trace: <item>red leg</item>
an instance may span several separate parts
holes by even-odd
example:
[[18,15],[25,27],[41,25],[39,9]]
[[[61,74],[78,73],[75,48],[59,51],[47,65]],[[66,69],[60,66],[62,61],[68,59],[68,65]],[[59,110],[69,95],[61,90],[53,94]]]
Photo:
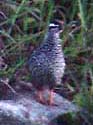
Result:
[[45,102],[43,96],[42,90],[40,90],[37,92],[38,100],[39,102],[43,104],[45,104]]
[[49,97],[49,105],[53,105],[54,103],[54,95],[53,90],[50,90]]

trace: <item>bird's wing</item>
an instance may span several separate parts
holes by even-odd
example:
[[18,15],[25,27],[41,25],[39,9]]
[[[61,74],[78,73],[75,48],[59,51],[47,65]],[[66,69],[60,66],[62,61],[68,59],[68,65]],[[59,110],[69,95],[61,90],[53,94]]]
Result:
[[44,74],[48,72],[49,68],[49,61],[47,57],[44,53],[40,52],[36,53],[34,53],[31,57],[29,61],[29,68],[31,72],[37,72],[39,74]]

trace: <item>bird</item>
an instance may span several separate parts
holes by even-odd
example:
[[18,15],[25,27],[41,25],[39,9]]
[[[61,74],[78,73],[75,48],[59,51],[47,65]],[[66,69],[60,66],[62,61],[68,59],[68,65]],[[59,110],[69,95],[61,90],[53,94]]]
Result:
[[47,29],[47,33],[46,33],[44,38],[42,42],[32,53],[30,57],[28,63],[29,61],[29,69],[31,76],[31,82],[34,87],[35,88],[37,92],[37,96],[39,101],[40,102],[44,103],[45,101],[44,97],[43,96],[43,91],[47,89],[49,90],[49,94],[47,102],[50,105],[54,104],[54,97],[53,95],[55,86],[61,84],[61,82],[65,69],[65,63],[64,54],[62,49],[62,45],[60,37],[60,33],[64,31],[63,30],[60,25],[54,22],[53,22],[51,23],[50,23]]

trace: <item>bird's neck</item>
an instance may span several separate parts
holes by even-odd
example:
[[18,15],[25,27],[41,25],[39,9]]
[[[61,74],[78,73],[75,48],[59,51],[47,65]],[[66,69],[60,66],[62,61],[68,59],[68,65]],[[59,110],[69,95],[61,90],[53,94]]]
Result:
[[44,40],[40,47],[40,50],[44,52],[46,52],[54,50],[60,50],[61,52],[62,49],[61,40],[59,36],[59,34],[53,33],[47,33],[47,35],[46,35]]
[[58,33],[52,33],[51,32],[47,33],[47,34],[45,42],[51,45],[57,45],[62,43],[59,41],[61,41]]

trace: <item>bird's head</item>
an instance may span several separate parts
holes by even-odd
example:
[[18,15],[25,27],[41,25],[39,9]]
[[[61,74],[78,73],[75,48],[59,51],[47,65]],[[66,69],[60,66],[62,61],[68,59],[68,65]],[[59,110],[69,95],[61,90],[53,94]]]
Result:
[[63,33],[63,28],[61,24],[53,22],[49,24],[48,29],[49,32],[53,33],[57,34],[55,33],[60,34],[62,31]]

